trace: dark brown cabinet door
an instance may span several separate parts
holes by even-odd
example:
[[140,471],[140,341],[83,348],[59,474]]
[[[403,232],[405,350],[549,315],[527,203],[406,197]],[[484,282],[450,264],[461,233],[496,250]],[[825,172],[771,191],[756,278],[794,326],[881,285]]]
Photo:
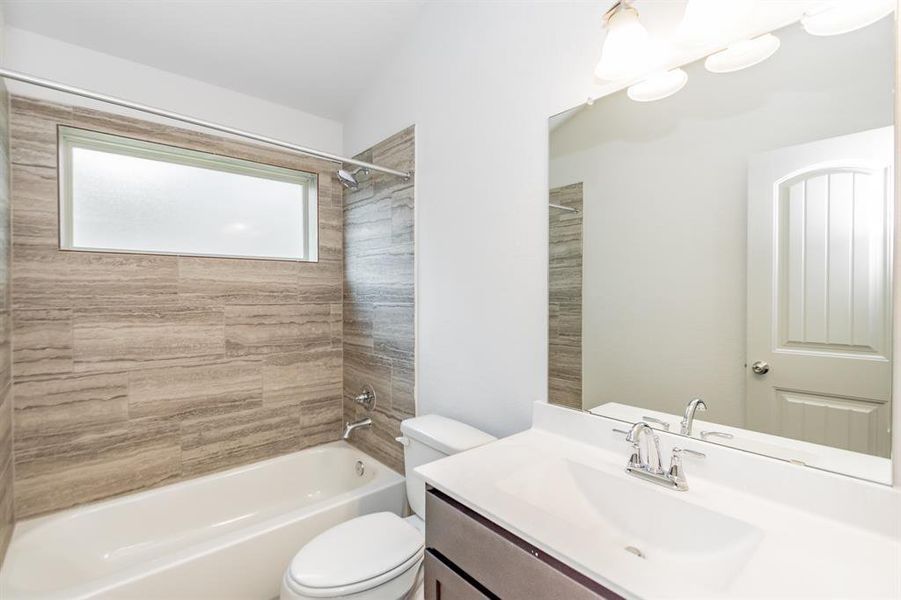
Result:
[[425,600],[486,600],[491,597],[485,595],[446,565],[431,552],[427,552],[425,558]]

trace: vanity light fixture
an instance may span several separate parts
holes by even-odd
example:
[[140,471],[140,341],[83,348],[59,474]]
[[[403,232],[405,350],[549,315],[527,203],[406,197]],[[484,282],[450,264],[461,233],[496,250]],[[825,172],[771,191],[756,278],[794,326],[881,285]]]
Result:
[[830,0],[822,3],[808,10],[801,19],[802,26],[806,32],[816,36],[827,36],[844,34],[870,25],[890,14],[894,10],[895,0]]
[[737,30],[751,15],[756,4],[756,0],[688,0],[683,17],[675,33],[675,42],[683,45],[692,46],[718,43],[723,44],[736,36]]
[[651,102],[671,96],[683,88],[688,80],[688,75],[684,70],[677,68],[667,71],[656,72],[650,75],[642,81],[631,86],[627,90],[627,94],[630,99],[640,102]]
[[640,23],[638,11],[634,8],[629,0],[621,0],[604,14],[604,22],[607,32],[602,49],[601,57],[595,69],[596,77],[603,80],[620,80],[638,76],[650,70],[662,62],[663,56],[659,44],[653,40],[644,26]]
[[705,68],[709,71],[715,73],[728,73],[738,71],[758,64],[770,57],[777,51],[781,43],[778,37],[772,34],[768,33],[755,38],[737,41],[731,44],[725,49],[709,56],[705,61]]

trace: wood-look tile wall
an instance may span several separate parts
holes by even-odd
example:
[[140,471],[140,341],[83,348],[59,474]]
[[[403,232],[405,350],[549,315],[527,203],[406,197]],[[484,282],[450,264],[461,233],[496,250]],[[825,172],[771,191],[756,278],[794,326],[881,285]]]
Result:
[[[259,460],[339,438],[342,424],[342,196],[332,163],[163,125],[14,96],[11,108],[12,217],[13,401],[16,518],[26,517]],[[57,126],[63,124],[319,173],[320,263],[59,251],[57,236]],[[0,416],[0,443],[8,428]]]
[[1,565],[13,530],[14,505],[13,484],[14,471],[12,423],[12,392],[10,334],[11,330],[10,307],[10,205],[9,182],[10,178],[9,163],[9,97],[4,83],[0,81],[0,563]]
[[549,207],[549,350],[548,397],[550,403],[582,409],[582,319],[583,217],[582,213],[583,201],[582,182],[550,190],[550,203],[577,209],[579,213]]
[[[378,399],[372,429],[355,431],[353,442],[365,451],[403,474],[403,450],[395,438],[400,435],[400,421],[414,415],[414,179],[404,180],[394,176],[373,173],[359,178],[361,184],[357,190],[345,190],[344,201],[345,278],[344,283],[344,372],[345,416],[348,421],[363,418],[365,411],[348,400],[367,382],[374,387]],[[356,158],[412,173],[414,169],[414,128],[410,127],[360,154]]]

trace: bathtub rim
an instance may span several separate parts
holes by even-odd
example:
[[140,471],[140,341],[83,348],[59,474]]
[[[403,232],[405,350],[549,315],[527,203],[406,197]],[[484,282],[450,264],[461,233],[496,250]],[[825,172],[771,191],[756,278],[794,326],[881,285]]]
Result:
[[[183,489],[193,487],[214,479],[233,477],[245,472],[257,470],[269,465],[285,462],[301,453],[316,453],[332,448],[350,449],[366,457],[385,470],[385,477],[390,478],[395,475],[398,481],[404,481],[405,477],[361,449],[343,440],[336,440],[265,459],[166,484],[162,484],[148,489],[121,494],[113,497],[101,499],[16,521],[13,535],[21,528],[27,531],[34,529],[38,521],[73,517],[98,511],[109,505],[118,504],[127,505],[158,493],[164,489]],[[382,477],[376,477],[370,484],[382,479]]]
[[[0,569],[0,591],[16,592],[17,588],[4,586],[10,553],[16,540],[34,531],[58,522],[93,513],[112,505],[126,505],[158,493],[163,489],[188,488],[213,479],[234,476],[280,462],[286,462],[301,453],[315,453],[334,448],[348,449],[383,468],[370,482],[307,505],[275,515],[256,523],[180,548],[175,551],[72,586],[59,588],[27,596],[37,598],[43,593],[49,599],[64,598],[74,600],[108,592],[126,582],[157,574],[165,570],[268,533],[304,518],[312,518],[362,496],[383,492],[395,486],[405,486],[405,477],[361,449],[343,440],[338,440],[302,449],[294,452],[185,480],[58,511],[17,522],[13,531],[4,565]],[[401,512],[406,512],[406,500]],[[405,497],[405,489],[400,492]]]

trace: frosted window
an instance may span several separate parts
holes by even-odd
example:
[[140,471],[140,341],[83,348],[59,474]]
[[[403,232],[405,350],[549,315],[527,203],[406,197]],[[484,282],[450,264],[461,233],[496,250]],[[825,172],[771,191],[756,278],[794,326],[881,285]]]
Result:
[[63,249],[240,257],[297,260],[316,260],[315,176],[307,173],[151,143],[69,128],[60,128],[62,166],[61,240]]

